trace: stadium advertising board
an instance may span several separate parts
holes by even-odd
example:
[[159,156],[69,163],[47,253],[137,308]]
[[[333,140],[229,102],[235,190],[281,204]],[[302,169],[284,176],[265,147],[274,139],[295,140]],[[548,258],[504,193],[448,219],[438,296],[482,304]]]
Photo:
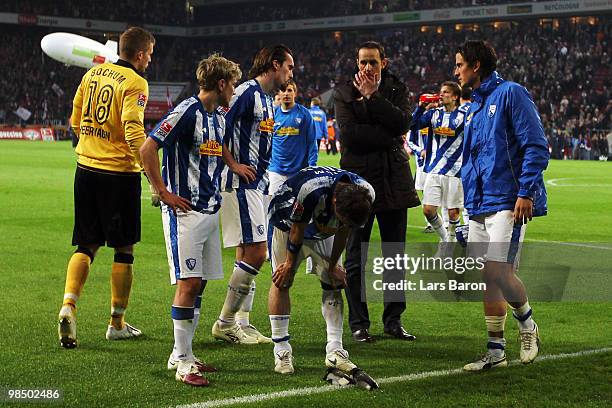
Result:
[[54,141],[55,139],[53,128],[47,127],[28,127],[24,128],[18,127],[0,127],[0,140],[22,140],[45,141]]
[[145,118],[148,120],[160,120],[174,104],[174,101],[176,101],[188,85],[188,83],[164,82],[149,82],[149,96],[145,110]]

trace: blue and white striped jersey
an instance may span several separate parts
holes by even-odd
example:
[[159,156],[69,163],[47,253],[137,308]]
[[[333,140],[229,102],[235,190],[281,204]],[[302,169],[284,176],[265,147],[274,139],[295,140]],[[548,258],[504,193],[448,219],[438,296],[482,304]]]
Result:
[[254,167],[256,171],[256,178],[251,184],[244,181],[227,169],[223,175],[223,189],[230,190],[235,188],[248,189],[256,189],[266,194],[269,183],[266,171],[270,162],[272,136],[274,129],[274,114],[272,98],[265,93],[257,81],[253,79],[245,82],[238,86],[230,103],[230,110],[225,114],[226,130],[224,141],[228,146],[232,155],[237,162]]
[[421,153],[426,147],[429,130],[429,128],[425,128],[418,131],[419,132],[410,130],[408,131],[407,144],[408,146],[414,154],[416,158],[417,163],[417,167],[422,168],[424,165],[424,160],[421,156]]
[[221,175],[224,165],[222,158],[222,146],[225,124],[223,116],[217,111],[211,114],[207,112],[197,96],[192,96],[179,104],[163,118],[149,135],[163,148],[162,176],[167,189],[171,192],[189,200],[194,210],[199,212],[212,214],[218,212],[221,202],[220,189]]
[[424,166],[424,172],[429,173],[460,177],[460,171],[462,163],[462,157],[463,133],[465,112],[459,109],[448,112],[442,107],[425,111],[419,105],[413,114],[413,118],[411,130],[414,132],[424,128],[429,128],[429,135],[426,142],[426,154]]
[[307,167],[285,181],[271,201],[268,212],[270,224],[284,231],[289,231],[294,222],[303,223],[308,223],[304,237],[306,239],[325,239],[335,234],[339,225],[332,204],[333,193],[336,185],[339,181],[365,186],[369,190],[373,203],[375,196],[374,191],[371,185],[358,175],[350,172],[332,167]]

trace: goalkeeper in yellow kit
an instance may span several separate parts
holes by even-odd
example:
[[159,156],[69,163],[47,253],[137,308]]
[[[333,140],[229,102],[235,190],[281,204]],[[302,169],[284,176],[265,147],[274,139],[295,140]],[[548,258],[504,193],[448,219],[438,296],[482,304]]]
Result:
[[142,76],[150,62],[155,40],[151,33],[141,28],[133,27],[121,34],[119,45],[119,60],[115,63],[104,63],[91,68],[83,77],[74,97],[71,125],[79,139],[76,151],[78,157],[74,183],[74,197],[75,219],[72,243],[77,247],[68,264],[63,304],[59,314],[58,332],[61,346],[68,348],[76,348],[76,305],[98,249],[104,245],[114,248],[114,259],[111,276],[111,317],[106,336],[108,340],[125,339],[139,336],[142,332],[123,321],[132,283],[133,247],[140,239],[141,162],[138,150],[145,140],[144,121],[144,111],[148,97],[148,83]]

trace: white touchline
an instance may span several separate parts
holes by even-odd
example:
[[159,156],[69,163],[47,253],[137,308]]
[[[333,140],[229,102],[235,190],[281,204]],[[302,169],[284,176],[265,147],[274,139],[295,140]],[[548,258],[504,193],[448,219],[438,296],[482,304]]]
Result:
[[[345,387],[326,385],[326,386],[297,388],[283,391],[243,396],[224,399],[212,400],[204,402],[176,406],[176,408],[207,408],[228,406],[238,404],[253,403],[290,397],[298,397],[335,391],[339,391],[352,388],[353,387]],[[458,369],[441,370],[431,371],[377,379],[379,384],[386,384],[412,381],[435,377],[457,375],[465,372],[459,367]],[[593,354],[612,352],[612,347],[588,350],[571,353],[563,353],[538,357],[535,363],[544,361],[578,357]],[[509,364],[520,364],[520,360],[514,360]],[[465,373],[465,375],[474,375],[469,373]]]

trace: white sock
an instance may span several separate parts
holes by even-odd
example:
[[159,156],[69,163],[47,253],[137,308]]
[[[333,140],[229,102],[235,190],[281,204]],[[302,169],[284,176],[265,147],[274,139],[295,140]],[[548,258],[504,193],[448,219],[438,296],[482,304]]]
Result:
[[513,309],[513,316],[517,321],[518,326],[520,330],[533,330],[535,326],[534,320],[532,318],[532,310],[530,306],[528,301],[517,309]]
[[250,323],[249,318],[250,312],[252,309],[256,288],[256,284],[254,280],[253,280],[250,287],[249,294],[245,298],[243,303],[238,312],[237,312],[235,317],[236,321],[239,325],[244,327],[249,326]]
[[235,316],[250,293],[251,289],[251,284],[259,271],[252,267],[246,263],[241,261],[235,267],[228,283],[228,289],[225,301],[219,316],[220,327],[227,327],[235,323]]
[[172,317],[174,329],[174,346],[173,353],[175,358],[182,360],[189,360],[193,359],[192,345],[193,333],[193,327],[194,307],[182,307],[172,305]]
[[326,323],[327,340],[326,347],[326,354],[338,349],[343,349],[342,339],[343,329],[343,299],[341,290],[326,290],[324,289],[322,293],[322,314]]
[[438,234],[443,242],[448,242],[448,231],[443,227],[441,218],[440,218],[437,213],[432,219],[428,219],[431,225]]
[[449,228],[450,226],[448,233],[450,242],[456,242],[456,238],[455,233],[457,226],[459,226],[460,220],[458,217],[456,220],[450,220],[449,223]]
[[306,274],[312,274],[313,272],[313,262],[311,257],[307,257],[309,258],[306,258]]
[[490,353],[496,358],[502,358],[505,353],[505,348],[506,342],[505,338],[497,337],[488,337],[487,347]]
[[441,215],[442,221],[444,228],[448,228],[449,224],[449,220],[448,209],[445,207],[441,207]]
[[289,337],[288,331],[290,315],[269,315],[271,326],[272,334],[271,336],[274,343],[274,353],[276,354],[283,350],[287,350],[292,351],[291,345],[289,343],[290,335]]
[[463,224],[468,224],[469,222],[469,216],[468,212],[466,208],[463,208],[462,212],[463,220]]

